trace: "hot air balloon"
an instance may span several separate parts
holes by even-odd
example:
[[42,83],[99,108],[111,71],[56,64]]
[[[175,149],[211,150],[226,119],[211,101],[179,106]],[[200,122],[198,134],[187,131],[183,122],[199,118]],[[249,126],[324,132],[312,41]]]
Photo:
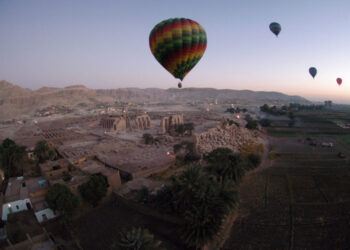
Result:
[[176,78],[180,79],[182,81],[188,72],[196,65],[203,55],[206,49],[207,41],[206,33],[202,26],[193,20],[184,18],[171,18],[158,23],[152,30],[149,37],[149,44],[152,53],[158,62],[169,72]]
[[342,79],[341,78],[337,78],[336,80],[339,86],[342,84]]
[[272,22],[269,26],[270,29],[276,36],[277,37],[281,30],[281,26],[280,24],[276,22]]
[[310,67],[309,70],[310,75],[311,75],[314,79],[317,73],[317,69],[314,67]]
[[178,88],[182,88],[182,83],[180,81],[178,84]]

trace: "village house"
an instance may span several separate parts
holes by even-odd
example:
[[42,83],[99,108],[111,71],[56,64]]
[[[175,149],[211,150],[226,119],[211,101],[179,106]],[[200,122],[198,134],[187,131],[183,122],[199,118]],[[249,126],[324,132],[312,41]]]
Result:
[[121,180],[119,170],[107,167],[103,164],[98,161],[90,159],[83,158],[81,161],[77,161],[75,162],[75,166],[77,167],[83,172],[90,175],[97,174],[101,174],[106,177],[109,185],[107,193],[106,197],[107,196],[109,196],[112,192],[113,191],[117,190],[121,185]]
[[107,196],[114,190],[115,190],[121,185],[121,181],[119,171],[116,169],[109,168],[105,166],[101,163],[97,161],[83,157],[83,158],[71,162],[66,159],[60,159],[56,161],[47,161],[40,165],[41,172],[43,176],[47,179],[50,185],[53,185],[57,183],[67,186],[72,192],[74,194],[78,196],[80,195],[78,188],[83,183],[87,182],[92,174],[102,174],[107,178],[109,186]]
[[41,173],[48,181],[51,186],[57,183],[67,186],[71,190],[74,195],[79,195],[78,186],[88,181],[89,177],[88,175],[80,171],[73,166],[68,160],[63,158],[55,161],[47,161],[44,163],[40,164]]
[[45,200],[45,197],[48,190],[48,184],[46,179],[42,177],[29,178],[25,177],[16,177],[14,178],[10,178],[7,187],[4,198],[4,203],[2,209],[2,220],[6,221],[9,214],[21,212],[27,210],[33,209],[35,215],[39,223],[55,218],[56,216],[55,212],[49,208]]

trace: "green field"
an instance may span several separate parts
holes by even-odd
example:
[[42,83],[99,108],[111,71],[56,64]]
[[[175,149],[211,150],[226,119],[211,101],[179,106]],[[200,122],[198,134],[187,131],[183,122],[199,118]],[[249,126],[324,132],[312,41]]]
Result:
[[327,110],[325,111],[305,111],[295,112],[296,122],[293,127],[288,127],[288,120],[284,119],[278,120],[278,116],[272,123],[272,127],[267,128],[268,135],[275,137],[323,137],[328,136],[333,138],[344,145],[350,148],[350,128],[341,128],[338,124],[350,123],[350,111]]
[[337,141],[350,149],[350,135],[348,134],[344,135],[339,135],[333,136]]
[[[270,162],[270,166],[246,177],[241,185],[240,192],[241,200],[237,220],[231,230],[231,234],[223,249],[349,249],[350,243],[350,230],[348,222],[350,221],[350,152],[350,129],[341,128],[334,123],[335,120],[344,122],[350,120],[350,112],[326,111],[296,113],[296,126],[290,129],[286,119],[273,122],[273,126],[267,129],[270,140],[270,145],[274,145],[272,151],[275,156]],[[323,142],[334,142],[334,147],[311,146],[307,137],[313,138],[319,144]],[[338,152],[343,152],[347,158],[338,158]]]

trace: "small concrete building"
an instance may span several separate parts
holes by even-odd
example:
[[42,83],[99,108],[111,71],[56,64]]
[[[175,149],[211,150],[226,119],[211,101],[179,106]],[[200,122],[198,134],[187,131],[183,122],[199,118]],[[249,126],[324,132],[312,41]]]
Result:
[[66,174],[70,171],[69,166],[70,168],[70,163],[68,160],[64,159],[58,159],[60,160],[52,161],[47,161],[39,165],[40,167],[41,174],[47,179],[49,180],[57,176],[61,176]]
[[103,164],[95,160],[89,159],[87,159],[84,161],[79,162],[76,166],[77,167],[83,172],[89,175],[97,174],[101,174],[107,178],[109,186],[107,193],[107,196],[113,191],[117,190],[121,185],[121,180],[119,170],[112,168],[107,167]]
[[4,202],[2,210],[2,220],[6,221],[9,214],[16,213],[28,210],[33,209],[36,217],[39,223],[56,217],[55,212],[49,208],[45,200],[45,197],[48,190],[48,185],[47,180],[41,177],[29,178],[19,177],[14,178],[10,178],[8,184],[5,194],[4,198]]

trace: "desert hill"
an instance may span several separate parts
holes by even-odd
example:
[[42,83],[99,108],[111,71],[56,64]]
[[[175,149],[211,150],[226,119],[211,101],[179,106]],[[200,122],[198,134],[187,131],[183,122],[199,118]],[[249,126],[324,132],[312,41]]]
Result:
[[155,88],[142,89],[138,88],[104,89],[90,89],[82,85],[75,85],[62,88],[43,87],[37,90],[33,90],[22,88],[5,81],[0,81],[0,119],[8,119],[21,114],[31,114],[37,109],[52,105],[66,105],[73,106],[80,103],[91,104],[96,104],[102,102],[114,103],[115,101],[140,103],[149,102],[172,102],[176,103],[198,101],[203,102],[216,99],[220,102],[233,102],[267,103],[280,102],[287,103],[291,102],[308,103],[309,101],[304,98],[297,96],[291,96],[276,92],[258,92],[246,90],[233,90],[227,89],[221,90],[210,88],[159,89]]

